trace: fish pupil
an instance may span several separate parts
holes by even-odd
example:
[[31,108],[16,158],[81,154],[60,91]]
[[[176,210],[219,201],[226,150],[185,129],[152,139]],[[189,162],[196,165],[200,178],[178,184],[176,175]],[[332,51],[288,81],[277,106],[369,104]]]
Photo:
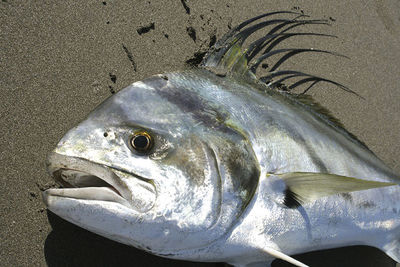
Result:
[[146,136],[142,135],[138,135],[140,136],[136,136],[133,141],[134,147],[141,150],[146,150],[149,145],[149,140]]

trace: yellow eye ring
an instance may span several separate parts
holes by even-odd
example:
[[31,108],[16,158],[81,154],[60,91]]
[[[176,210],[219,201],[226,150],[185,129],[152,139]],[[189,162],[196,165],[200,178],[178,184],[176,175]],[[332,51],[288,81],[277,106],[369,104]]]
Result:
[[150,151],[153,146],[153,139],[151,135],[147,132],[143,131],[138,131],[140,132],[136,132],[131,139],[131,144],[132,148],[139,152],[144,153]]

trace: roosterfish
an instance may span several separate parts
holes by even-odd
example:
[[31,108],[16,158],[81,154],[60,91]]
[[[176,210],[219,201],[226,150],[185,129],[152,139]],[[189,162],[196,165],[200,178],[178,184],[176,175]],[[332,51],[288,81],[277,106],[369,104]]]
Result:
[[[61,187],[43,191],[43,199],[49,210],[64,219],[92,232],[113,240],[166,258],[205,262],[225,262],[235,266],[266,266],[278,258],[298,266],[307,266],[290,255],[312,251],[354,245],[367,245],[380,249],[395,261],[400,262],[400,177],[388,167],[370,150],[309,96],[304,93],[317,83],[330,83],[349,93],[357,94],[340,83],[299,71],[279,69],[283,63],[297,54],[311,52],[340,55],[326,50],[295,48],[277,48],[281,43],[294,36],[331,36],[326,34],[294,31],[300,26],[328,24],[326,20],[311,20],[305,15],[289,11],[278,11],[259,15],[233,28],[208,50],[200,64],[185,70],[155,75],[134,83],[108,98],[89,114],[87,118],[66,133],[47,158],[47,170]],[[266,59],[271,59],[275,55],[280,56],[265,76],[259,77],[256,72]],[[264,30],[264,34],[250,43],[249,37]],[[293,89],[308,85],[303,93],[296,93]]]

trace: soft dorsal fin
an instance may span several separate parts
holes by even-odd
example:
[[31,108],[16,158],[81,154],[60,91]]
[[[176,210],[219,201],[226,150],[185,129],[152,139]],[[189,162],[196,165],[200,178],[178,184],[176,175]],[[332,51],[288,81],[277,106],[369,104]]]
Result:
[[350,138],[361,146],[362,146],[366,149],[373,154],[375,153],[369,149],[367,145],[356,136],[347,130],[346,129],[340,120],[335,117],[329,110],[314,100],[312,96],[305,94],[300,94],[295,96],[289,95],[290,96],[295,100],[306,106],[315,112],[318,116],[323,118],[327,121],[334,125],[337,129],[338,128],[344,133],[350,137]]
[[[323,116],[331,122],[336,126],[337,126],[344,129],[344,125],[342,124],[340,120],[333,116],[331,112],[326,108],[316,101],[315,100],[312,96],[305,94],[300,94],[295,97],[295,99],[305,105],[306,105],[317,113]],[[353,136],[352,137],[356,139],[356,138],[357,137]],[[362,145],[366,146],[365,144]]]
[[372,181],[349,177],[332,174],[301,172],[292,172],[294,173],[274,174],[269,174],[267,179],[275,178],[279,178],[278,181],[284,182],[284,187],[281,187],[281,193],[283,196],[279,198],[278,202],[280,202],[287,207],[292,208],[302,205],[302,204],[314,201],[320,198],[342,193],[346,193],[383,187],[397,185],[396,183],[382,182]]

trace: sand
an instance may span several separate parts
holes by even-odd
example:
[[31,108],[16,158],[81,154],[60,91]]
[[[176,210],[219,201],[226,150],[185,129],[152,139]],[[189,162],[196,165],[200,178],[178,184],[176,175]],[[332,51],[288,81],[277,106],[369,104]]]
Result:
[[[400,3],[394,0],[382,1],[272,1],[257,0],[235,1],[188,1],[186,10],[180,1],[25,1],[1,0],[0,5],[0,115],[0,164],[1,168],[0,187],[0,266],[7,266],[206,266],[207,264],[181,262],[162,259],[94,235],[71,224],[48,212],[41,200],[40,190],[52,184],[51,177],[45,172],[45,158],[65,132],[79,122],[97,105],[114,92],[153,74],[185,68],[185,64],[197,51],[204,51],[214,34],[219,37],[228,30],[228,25],[235,25],[251,17],[273,10],[301,10],[315,18],[327,19],[333,24],[322,31],[337,35],[338,39],[322,40],[299,39],[293,44],[306,44],[314,47],[333,50],[349,56],[350,60],[324,56],[299,57],[291,63],[297,69],[310,72],[339,81],[363,96],[365,100],[327,85],[313,91],[313,95],[345,124],[347,129],[364,141],[373,151],[391,167],[400,172],[400,83]],[[394,266],[394,262],[375,248],[355,247],[311,253],[298,258],[314,266]]]

